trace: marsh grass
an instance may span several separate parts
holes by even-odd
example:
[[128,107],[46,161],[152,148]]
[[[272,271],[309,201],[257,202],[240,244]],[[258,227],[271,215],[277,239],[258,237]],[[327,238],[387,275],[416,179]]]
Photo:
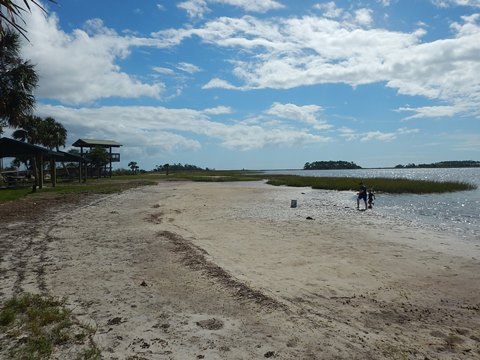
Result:
[[297,187],[310,187],[314,189],[335,190],[357,190],[361,181],[370,189],[377,192],[396,194],[407,193],[417,194],[440,193],[459,191],[472,190],[476,188],[475,186],[467,183],[459,182],[442,182],[421,180],[383,178],[369,178],[365,179],[340,177],[317,177],[285,176],[278,175],[268,178],[267,184],[278,186],[281,185]]
[[[69,346],[87,341],[95,331],[81,324],[73,318],[70,311],[66,309],[64,300],[38,295],[26,294],[20,297],[15,297],[7,301],[0,311],[0,330],[6,335],[4,339],[5,343],[0,343],[0,348],[6,349],[10,360],[26,359],[35,360],[48,359],[58,346]],[[100,354],[95,347],[88,343],[88,347],[78,359],[100,359],[87,354]]]
[[400,178],[364,178],[366,179],[343,177],[315,177],[288,175],[280,175],[260,174],[253,172],[234,172],[236,171],[224,172],[218,171],[210,172],[190,172],[174,174],[169,175],[168,180],[184,180],[210,182],[245,181],[266,180],[268,184],[276,186],[305,187],[310,187],[314,189],[345,191],[356,191],[359,187],[359,182],[364,182],[368,188],[376,192],[396,194],[408,193],[415,194],[442,193],[477,189],[474,185],[461,182],[442,182],[423,180],[415,180]]

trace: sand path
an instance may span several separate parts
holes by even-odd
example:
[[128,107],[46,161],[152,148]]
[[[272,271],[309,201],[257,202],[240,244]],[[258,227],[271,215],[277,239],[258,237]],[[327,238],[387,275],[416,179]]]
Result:
[[[336,203],[330,192],[316,192],[313,198],[309,189],[271,187],[260,183],[162,183],[158,185],[126,191],[55,216],[39,225],[34,232],[26,232],[23,250],[39,247],[31,255],[31,266],[23,257],[24,275],[7,276],[1,292],[46,291],[57,296],[65,296],[79,318],[97,328],[95,339],[105,359],[257,359],[270,357],[280,359],[476,359],[480,354],[480,248],[446,234],[384,218],[374,211],[363,213]],[[299,208],[290,209],[290,199],[299,199]]]

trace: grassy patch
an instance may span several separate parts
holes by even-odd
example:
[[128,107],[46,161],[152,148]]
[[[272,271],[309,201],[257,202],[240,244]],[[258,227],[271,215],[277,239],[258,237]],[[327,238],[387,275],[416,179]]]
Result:
[[315,177],[287,176],[277,175],[273,177],[268,177],[268,184],[279,186],[280,185],[299,187],[310,187],[314,189],[335,190],[357,190],[360,182],[363,181],[369,189],[379,192],[396,194],[405,193],[423,194],[432,193],[441,193],[459,191],[472,190],[477,188],[473,185],[461,182],[442,182],[422,180],[399,179],[387,178],[370,178],[366,179],[339,177]]
[[35,197],[39,198],[60,196],[70,194],[80,194],[99,193],[106,194],[120,192],[130,188],[141,186],[156,184],[158,182],[147,178],[133,178],[128,180],[118,179],[112,178],[114,179],[96,179],[90,180],[85,183],[58,183],[56,187],[51,187],[49,183],[41,189],[38,189],[36,193],[32,193],[31,188],[5,189],[0,190],[0,203],[4,202],[13,201],[27,197]]
[[[39,295],[26,294],[20,297],[15,297],[7,301],[0,311],[0,329],[5,335],[0,342],[1,355],[7,356],[12,360],[28,359],[35,360],[48,359],[57,349],[68,348],[74,345],[79,349],[79,359],[99,359],[99,350],[91,345],[90,338],[95,331],[82,325],[71,316],[71,312],[64,307],[64,301]],[[97,354],[97,357],[92,357],[92,354]]]

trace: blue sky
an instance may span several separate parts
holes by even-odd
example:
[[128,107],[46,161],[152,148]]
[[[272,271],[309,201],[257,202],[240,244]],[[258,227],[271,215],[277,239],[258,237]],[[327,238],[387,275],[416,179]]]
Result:
[[329,160],[353,161],[363,167],[394,166],[398,164],[435,162],[445,160],[480,160],[480,0],[413,0],[340,1],[286,0],[184,0],[178,1],[58,0],[58,4],[46,4],[48,16],[35,9],[26,18],[30,41],[23,44],[23,55],[34,63],[40,76],[37,98],[36,115],[53,117],[68,129],[68,145],[80,138],[112,139],[122,143],[120,168],[135,160],[146,171],[166,163],[185,163],[216,169],[271,169],[302,168],[306,162]]

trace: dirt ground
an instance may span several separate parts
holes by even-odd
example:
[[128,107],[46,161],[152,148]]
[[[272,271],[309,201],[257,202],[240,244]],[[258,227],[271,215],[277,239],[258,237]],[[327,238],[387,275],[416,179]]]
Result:
[[29,292],[64,297],[78,319],[96,329],[94,340],[105,359],[473,359],[480,358],[480,248],[474,244],[465,243],[446,234],[389,221],[371,212],[359,218],[356,212],[334,208],[327,192],[321,204],[312,202],[293,210],[284,204],[308,190],[270,187],[262,184],[207,184],[182,182],[143,187],[112,195],[67,196],[54,200],[20,201],[0,206],[0,299],[2,303],[11,296]]

